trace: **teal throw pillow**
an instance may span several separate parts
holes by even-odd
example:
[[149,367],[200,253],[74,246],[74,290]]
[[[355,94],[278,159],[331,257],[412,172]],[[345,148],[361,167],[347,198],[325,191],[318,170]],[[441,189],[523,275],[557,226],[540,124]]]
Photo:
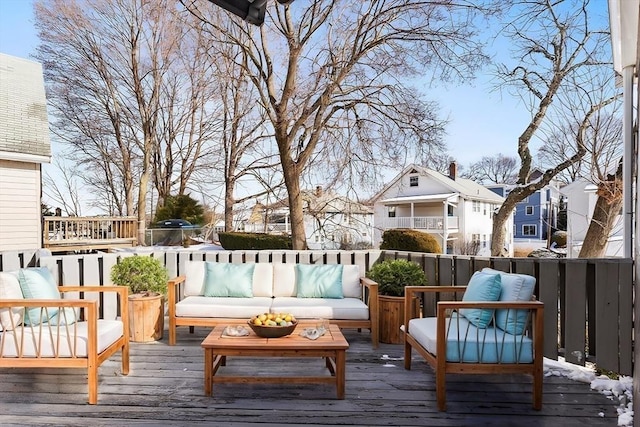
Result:
[[71,325],[77,321],[79,321],[79,316],[78,309],[74,309],[73,307],[63,307],[62,310],[57,310],[56,314],[48,319],[48,323],[52,325]]
[[[26,268],[18,270],[18,279],[23,295],[24,299],[61,299],[60,293],[56,285],[54,277],[46,267],[35,267],[33,268]],[[45,309],[37,307],[26,309],[24,323],[28,325],[37,325],[41,323],[45,323],[51,318],[57,315],[58,308],[49,308]]]
[[250,263],[242,264],[207,262],[205,264],[205,277],[204,296],[209,297],[231,297],[248,298],[253,297],[253,277],[255,265]]
[[[485,268],[483,272],[500,274],[502,291],[500,297],[500,301],[531,301],[536,283],[536,278],[530,275],[511,273],[507,273],[496,270]],[[510,334],[519,335],[523,333],[529,319],[529,310],[523,309],[498,309],[495,316],[496,320],[496,325],[501,329]]]
[[[464,293],[462,301],[469,302],[494,302],[499,300],[501,291],[501,278],[500,274],[494,274],[479,272],[475,272],[471,278]],[[469,309],[460,309],[460,314],[464,316],[470,322],[479,328],[486,328],[491,321],[494,311],[493,309]]]
[[312,265],[296,264],[296,286],[298,298],[318,298],[343,299],[342,281],[343,265]]

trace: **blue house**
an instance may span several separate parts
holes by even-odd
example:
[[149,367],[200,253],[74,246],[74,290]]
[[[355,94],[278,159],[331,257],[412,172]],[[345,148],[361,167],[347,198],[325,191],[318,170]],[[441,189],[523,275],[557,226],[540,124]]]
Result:
[[[517,204],[514,213],[514,222],[513,227],[514,245],[530,244],[537,247],[541,246],[547,242],[549,238],[549,231],[553,232],[557,225],[557,221],[560,198],[559,186],[553,180],[550,184],[532,194],[522,201]],[[515,186],[510,184],[493,184],[485,186],[490,190],[501,196],[506,198],[509,193]],[[530,179],[536,179],[537,170]]]

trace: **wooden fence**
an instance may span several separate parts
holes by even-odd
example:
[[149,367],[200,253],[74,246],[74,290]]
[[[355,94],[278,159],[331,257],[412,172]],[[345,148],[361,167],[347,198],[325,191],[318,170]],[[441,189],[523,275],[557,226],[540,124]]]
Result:
[[[359,264],[363,276],[378,258],[403,258],[418,262],[426,272],[429,285],[465,285],[474,271],[487,267],[509,272],[529,274],[537,278],[535,293],[539,300],[545,302],[545,357],[555,359],[563,355],[568,362],[584,365],[587,360],[594,362],[600,368],[626,375],[632,375],[633,349],[633,261],[628,259],[560,259],[506,258],[486,258],[401,252],[361,251],[211,251],[204,252],[175,250],[142,253],[161,259],[172,277],[184,273],[184,263],[190,259],[237,263],[256,262],[319,264]],[[110,270],[120,257],[132,254],[102,254],[43,256],[37,251],[27,252],[0,253],[0,270],[11,270],[30,265],[46,265],[56,272],[59,283],[69,285],[111,285]]]

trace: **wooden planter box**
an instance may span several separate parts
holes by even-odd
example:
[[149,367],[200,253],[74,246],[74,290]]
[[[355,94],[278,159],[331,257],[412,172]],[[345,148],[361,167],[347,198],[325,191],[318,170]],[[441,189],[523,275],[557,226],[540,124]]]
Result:
[[164,295],[157,295],[135,294],[128,297],[129,301],[130,341],[137,342],[148,342],[162,339],[164,327]]
[[[404,343],[400,328],[404,321],[404,297],[384,296],[379,294],[379,322],[380,342],[391,344],[401,344]],[[419,312],[419,300],[414,298],[414,315]]]

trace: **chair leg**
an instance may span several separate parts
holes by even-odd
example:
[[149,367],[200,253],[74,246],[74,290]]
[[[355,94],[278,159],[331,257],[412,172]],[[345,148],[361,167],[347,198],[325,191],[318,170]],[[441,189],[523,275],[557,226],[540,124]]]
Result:
[[446,374],[444,371],[440,372],[440,371],[436,369],[436,390],[437,402],[439,411],[446,411]]
[[406,370],[410,370],[411,368],[411,352],[412,348],[410,344],[409,343],[405,341],[404,346],[404,366]]
[[543,375],[542,371],[540,372],[535,372],[533,376],[533,408],[536,410],[542,410],[543,382]]
[[93,405],[97,404],[98,393],[97,389],[98,385],[97,371],[98,371],[96,364],[92,364],[90,363],[88,367],[88,392],[89,396],[88,403]]
[[128,375],[129,373],[130,366],[129,351],[129,342],[127,339],[121,350],[122,364],[122,374],[124,375]]

